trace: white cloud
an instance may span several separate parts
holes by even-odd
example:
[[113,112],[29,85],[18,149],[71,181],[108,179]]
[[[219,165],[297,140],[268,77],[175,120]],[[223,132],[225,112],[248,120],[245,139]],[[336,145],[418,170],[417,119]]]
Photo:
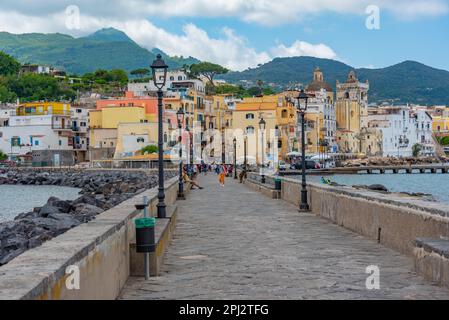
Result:
[[315,15],[326,12],[364,15],[367,5],[377,5],[383,10],[393,13],[401,19],[407,19],[419,17],[442,15],[449,13],[449,5],[448,0],[322,0],[212,0],[75,0],[2,0],[0,6],[1,11],[14,11],[33,16],[53,14],[60,12],[69,5],[78,5],[83,13],[88,15],[113,19],[137,19],[155,16],[178,17],[234,17],[248,22],[267,25],[279,25],[300,20],[311,15]]
[[[77,36],[85,35],[103,27],[114,27],[124,31],[135,41],[142,46],[151,49],[157,47],[171,55],[193,56],[199,59],[218,63],[234,70],[240,70],[267,62],[277,56],[285,57],[305,55],[325,58],[338,59],[337,54],[325,44],[313,44],[298,40],[291,44],[278,44],[264,51],[259,51],[250,46],[247,40],[228,28],[223,28],[221,35],[212,37],[204,30],[193,24],[184,25],[182,32],[178,34],[169,32],[156,26],[150,22],[152,16],[180,17],[233,17],[251,23],[267,25],[285,24],[325,12],[332,12],[364,15],[366,6],[373,4],[392,13],[403,19],[411,19],[423,16],[433,16],[449,13],[448,0],[324,0],[173,0],[22,0],[0,0],[0,30],[16,33],[41,32],[47,33],[52,32],[68,33]],[[65,7],[76,4],[80,9],[80,28],[76,30],[68,30],[65,26],[66,17]]]
[[281,44],[271,50],[273,56],[280,57],[305,56],[311,56],[320,58],[335,59],[337,58],[337,55],[331,48],[324,44],[319,44],[315,45],[302,41],[295,41],[289,48],[283,44]]
[[113,20],[89,16],[85,14],[80,16],[80,30],[66,30],[65,25],[65,13],[53,13],[46,17],[29,17],[25,15],[13,12],[0,12],[0,29],[15,33],[44,32],[60,32],[78,35],[92,32],[104,27],[113,27],[123,31],[138,44],[148,49],[158,48],[170,55],[176,55],[191,56],[204,61],[208,61],[220,64],[232,70],[242,70],[265,63],[278,56],[284,57],[305,55],[329,58],[336,58],[336,54],[330,48],[323,44],[314,45],[301,41],[297,41],[290,47],[280,44],[268,51],[258,51],[250,46],[245,38],[238,35],[231,28],[223,28],[221,37],[213,38],[204,30],[192,24],[184,25],[182,34],[174,34],[156,26],[146,19],[125,21]]

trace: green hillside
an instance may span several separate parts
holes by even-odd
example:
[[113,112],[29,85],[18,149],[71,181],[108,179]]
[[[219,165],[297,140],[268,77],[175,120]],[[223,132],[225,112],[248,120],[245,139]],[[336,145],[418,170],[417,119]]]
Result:
[[[12,55],[22,63],[35,63],[55,66],[70,73],[82,74],[100,69],[123,69],[129,71],[140,68],[148,67],[154,59],[156,54],[140,47],[123,32],[111,28],[101,30],[89,36],[81,38],[74,38],[70,36],[61,34],[25,34],[17,35],[4,32],[0,32],[0,50]],[[198,60],[191,58],[176,57],[172,58],[164,54],[165,61],[172,69],[179,68],[186,64],[196,63]]]
[[449,104],[449,71],[440,70],[412,61],[407,61],[390,67],[379,69],[357,69],[338,61],[308,57],[293,57],[289,58],[277,58],[270,62],[255,68],[239,72],[233,72],[219,77],[236,84],[242,80],[254,82],[260,79],[266,84],[272,83],[286,87],[292,83],[308,84],[312,78],[313,71],[317,66],[324,72],[325,80],[335,88],[337,80],[344,83],[350,70],[355,70],[360,81],[369,80],[370,84],[369,98],[371,102],[380,102],[393,100],[397,103],[417,103],[426,105],[441,104]]

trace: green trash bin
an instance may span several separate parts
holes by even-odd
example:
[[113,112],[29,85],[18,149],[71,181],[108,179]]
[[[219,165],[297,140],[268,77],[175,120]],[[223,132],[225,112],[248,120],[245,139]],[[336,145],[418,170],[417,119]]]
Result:
[[140,218],[135,220],[136,232],[136,252],[141,253],[149,253],[155,251],[155,234],[154,230],[156,222],[156,218]]
[[278,178],[277,178],[274,180],[275,184],[275,190],[281,190],[282,184],[282,179]]

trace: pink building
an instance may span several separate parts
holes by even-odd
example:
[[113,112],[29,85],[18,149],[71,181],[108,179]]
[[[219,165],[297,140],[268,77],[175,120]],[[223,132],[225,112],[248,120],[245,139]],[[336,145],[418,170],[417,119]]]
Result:
[[136,97],[133,92],[129,91],[125,93],[125,97],[121,97],[101,100],[97,100],[96,105],[97,110],[101,110],[103,107],[110,106],[121,106],[125,107],[138,106],[145,107],[146,112],[147,116],[149,114],[157,115],[157,97]]

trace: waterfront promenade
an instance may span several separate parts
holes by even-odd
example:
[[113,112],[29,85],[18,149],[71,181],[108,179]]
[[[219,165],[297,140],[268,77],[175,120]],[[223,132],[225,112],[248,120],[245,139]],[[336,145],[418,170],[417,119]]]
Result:
[[[412,259],[314,215],[309,213],[299,213],[296,207],[282,200],[271,199],[228,178],[226,187],[219,186],[216,175],[201,176],[199,181],[206,188],[190,191],[186,201],[177,201],[180,211],[175,235],[167,252],[161,275],[146,281],[140,277],[130,277],[118,299],[449,299],[449,290],[432,285],[412,271]],[[367,290],[365,284],[367,276],[365,268],[376,264],[380,269],[380,290]]]

